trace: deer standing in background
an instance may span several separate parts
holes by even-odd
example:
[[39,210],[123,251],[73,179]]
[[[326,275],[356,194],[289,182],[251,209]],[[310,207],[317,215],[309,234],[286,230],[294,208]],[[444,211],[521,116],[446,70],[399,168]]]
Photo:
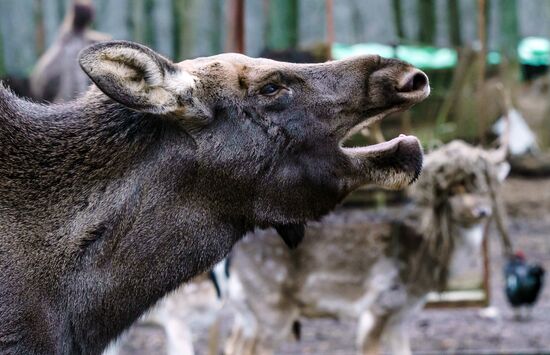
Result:
[[91,30],[90,27],[94,18],[94,8],[90,0],[73,0],[70,8],[66,15],[57,37],[53,44],[41,57],[31,75],[30,80],[31,93],[33,98],[49,102],[61,102],[70,100],[85,92],[91,83],[88,77],[81,69],[78,62],[78,54],[84,48],[92,44],[110,39],[109,35]]
[[418,177],[422,163],[422,151],[417,138],[403,135],[384,143],[365,147],[346,148],[341,145],[353,129],[387,114],[408,108],[426,98],[430,91],[426,75],[405,62],[368,56],[322,64],[293,64],[226,54],[174,63],[148,48],[132,42],[116,41],[96,44],[81,51],[80,64],[95,85],[75,101],[47,106],[26,101],[0,86],[0,294],[0,352],[29,355],[48,354],[97,354],[167,293],[219,262],[246,232],[275,225],[289,245],[298,245],[305,221],[317,219],[331,211],[348,193],[366,183],[395,189],[404,188]]

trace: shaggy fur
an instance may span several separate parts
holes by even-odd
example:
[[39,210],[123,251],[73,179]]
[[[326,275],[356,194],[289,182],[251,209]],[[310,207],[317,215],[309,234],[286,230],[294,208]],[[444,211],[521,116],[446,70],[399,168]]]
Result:
[[411,354],[406,321],[422,307],[429,292],[446,288],[450,273],[460,275],[461,269],[452,267],[462,254],[479,255],[484,227],[496,203],[489,187],[498,188],[500,166],[489,159],[487,151],[469,145],[463,142],[455,141],[427,155],[423,171],[411,195],[411,204],[381,211],[362,209],[341,209],[318,222],[308,224],[303,243],[294,251],[288,252],[274,236],[274,231],[258,231],[241,241],[232,252],[230,300],[236,312],[234,329],[226,345],[226,355],[271,354],[290,333],[293,323],[303,317],[337,317],[357,319],[359,323],[357,337],[358,350],[363,354],[379,354],[381,340],[384,335],[389,341],[392,354]]
[[290,225],[321,217],[330,210],[357,185],[369,182],[403,188],[418,175],[422,155],[416,138],[398,137],[388,146],[363,148],[360,157],[347,152],[338,144],[348,131],[367,117],[410,107],[427,96],[429,87],[401,90],[404,77],[424,74],[402,62],[369,57],[317,65],[293,65],[229,54],[174,64],[147,48],[127,41],[98,44],[82,52],[80,63],[97,86],[75,101],[48,106],[26,102],[0,86],[0,310],[0,352],[19,355],[56,354],[96,354],[169,291],[212,266],[228,253],[234,243],[255,226]]

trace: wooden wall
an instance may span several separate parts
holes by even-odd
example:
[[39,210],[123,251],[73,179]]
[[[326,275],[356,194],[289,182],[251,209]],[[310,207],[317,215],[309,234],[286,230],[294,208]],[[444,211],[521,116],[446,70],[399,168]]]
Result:
[[[225,47],[227,17],[229,0],[94,0],[97,15],[95,25],[98,30],[110,33],[116,39],[127,39],[141,42],[176,60],[222,52]],[[384,43],[396,43],[402,41],[413,43],[421,42],[444,46],[460,43],[471,44],[477,37],[476,20],[477,0],[334,0],[335,41],[349,43],[372,41]],[[37,58],[54,39],[63,17],[68,0],[0,0],[0,75],[7,73],[25,75],[29,73]],[[295,44],[306,45],[325,40],[325,0],[246,0],[246,52],[251,55],[256,55],[266,46],[277,48]],[[488,24],[489,44],[492,48],[499,48],[515,38],[528,35],[550,36],[550,0],[486,0],[489,8]]]

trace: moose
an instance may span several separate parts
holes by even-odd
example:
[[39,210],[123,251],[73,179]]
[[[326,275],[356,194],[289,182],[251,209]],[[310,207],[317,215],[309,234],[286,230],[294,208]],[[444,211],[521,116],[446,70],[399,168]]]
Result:
[[427,75],[407,63],[377,56],[366,56],[320,64],[290,64],[229,53],[175,63],[140,44],[122,41],[97,43],[81,51],[79,63],[95,85],[75,101],[47,106],[22,100],[0,86],[0,291],[0,353],[23,354],[97,354],[163,296],[221,260],[244,234],[254,228],[276,227],[290,246],[299,243],[305,221],[318,219],[334,208],[347,194],[362,184],[374,184],[393,189],[403,188],[416,179],[422,167],[422,149],[416,137],[402,135],[382,144],[363,147],[342,147],[350,132],[391,112],[407,109],[426,98],[430,92]]
[[90,83],[88,76],[79,68],[78,55],[81,50],[92,44],[111,39],[108,34],[95,31],[90,29],[94,18],[94,7],[90,0],[72,0],[70,8],[67,12],[62,25],[59,29],[59,34],[52,45],[39,59],[31,75],[30,80],[31,97],[37,100],[51,102],[59,102],[68,101],[75,98],[86,90]]

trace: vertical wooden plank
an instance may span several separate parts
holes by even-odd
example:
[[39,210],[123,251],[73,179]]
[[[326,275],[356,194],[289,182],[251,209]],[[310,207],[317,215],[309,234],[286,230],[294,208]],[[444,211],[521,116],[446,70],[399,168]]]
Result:
[[130,31],[132,40],[141,43],[146,43],[146,33],[147,27],[145,15],[145,0],[134,0],[131,2],[130,15]]
[[244,25],[245,27],[244,20],[245,19],[244,12],[244,0],[229,0],[229,19],[227,32],[226,45],[226,50],[230,52],[245,53]]
[[[327,32],[327,11],[326,2],[317,0],[299,0],[299,17],[298,22],[299,30],[298,37],[300,46],[310,47],[319,43],[329,38]],[[334,35],[333,41],[338,41],[339,36],[337,36],[339,30],[341,30],[341,26],[337,21],[337,15],[339,7],[348,5],[340,5],[341,0],[334,1],[332,23],[333,21]],[[267,35],[267,25],[264,31]]]
[[504,55],[511,59],[515,59],[517,56],[517,45],[519,41],[519,31],[517,13],[517,4],[516,0],[501,0],[501,41],[500,48]]
[[420,27],[419,28],[418,39],[421,44],[431,45],[434,43],[435,35],[436,24],[435,7],[435,0],[418,0],[417,4],[418,6],[418,10]]
[[460,29],[460,12],[458,4],[458,0],[448,0],[447,8],[449,36],[449,43],[454,47],[460,47],[462,44],[462,39]]
[[326,23],[326,40],[327,44],[331,47],[335,40],[334,25],[334,4],[333,0],[325,0],[326,14],[325,13]]
[[478,115],[477,119],[478,123],[477,127],[478,131],[478,137],[482,145],[485,143],[485,134],[487,127],[487,121],[485,104],[486,96],[484,88],[486,73],[487,36],[487,4],[486,0],[478,0],[478,27],[478,39],[481,47],[478,58],[478,68],[477,89],[478,93],[476,98],[477,102]]
[[[211,14],[211,18],[208,35],[210,47],[210,53],[206,53],[209,55],[219,53],[223,51],[223,40],[222,35],[224,26],[223,15],[223,0],[209,0],[209,13]],[[246,49],[246,44],[244,46]],[[245,12],[246,15],[246,9]],[[246,22],[246,16],[245,19]]]
[[174,5],[174,16],[176,16],[175,35],[175,57],[179,60],[190,58],[192,57],[193,49],[193,28],[192,24],[193,18],[193,12],[192,10],[193,0],[175,0]]
[[109,34],[115,39],[130,39],[131,37],[128,24],[130,23],[128,11],[130,4],[130,0],[95,0],[96,8],[96,20],[95,20],[98,30]]
[[153,36],[154,48],[160,53],[173,59],[174,55],[173,37],[174,29],[172,10],[172,0],[156,0],[152,12]]
[[[4,61],[3,46],[2,36],[0,34],[0,78],[4,76],[6,73]],[[0,30],[1,32],[1,27]]]
[[392,0],[392,7],[394,23],[396,34],[399,41],[403,41],[406,37],[403,26],[402,11],[402,7],[401,0]]
[[0,1],[0,34],[2,37],[5,71],[10,74],[21,75],[27,75],[32,68],[37,58],[35,45],[36,41],[33,0],[19,0],[17,1]]
[[277,50],[296,47],[298,42],[298,2],[295,0],[271,0],[269,4],[268,31],[268,48]]
[[53,42],[57,36],[59,27],[61,23],[62,19],[59,12],[60,1],[56,0],[41,0],[42,19],[44,34],[43,32],[45,48],[48,48]]

